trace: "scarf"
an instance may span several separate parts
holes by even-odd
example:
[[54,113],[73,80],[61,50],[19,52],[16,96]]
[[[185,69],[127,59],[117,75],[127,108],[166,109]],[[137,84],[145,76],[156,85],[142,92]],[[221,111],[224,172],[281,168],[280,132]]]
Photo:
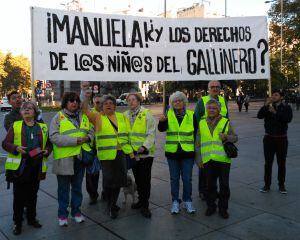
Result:
[[70,111],[65,108],[64,107],[63,112],[74,125],[77,128],[81,127],[80,126],[80,120],[79,116],[80,110],[75,111],[77,112],[72,112]]
[[174,109],[174,111],[176,118],[181,119],[183,119],[186,113],[186,108],[185,108],[181,111],[177,111],[179,110]]
[[133,125],[135,120],[141,109],[141,106],[136,107],[138,108],[131,110],[130,108],[129,113],[129,117],[131,126]]

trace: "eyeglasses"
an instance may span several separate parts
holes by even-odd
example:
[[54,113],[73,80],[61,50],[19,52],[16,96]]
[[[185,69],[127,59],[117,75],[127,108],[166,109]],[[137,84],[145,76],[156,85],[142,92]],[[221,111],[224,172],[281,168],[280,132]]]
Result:
[[220,89],[222,87],[218,86],[210,86],[210,89]]
[[79,103],[79,99],[71,99],[68,101],[72,103],[75,102]]

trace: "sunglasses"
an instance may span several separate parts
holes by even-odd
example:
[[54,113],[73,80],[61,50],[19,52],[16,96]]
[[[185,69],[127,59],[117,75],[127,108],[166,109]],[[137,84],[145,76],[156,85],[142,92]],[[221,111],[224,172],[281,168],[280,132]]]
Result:
[[79,103],[79,99],[71,99],[68,101],[72,103],[75,102]]

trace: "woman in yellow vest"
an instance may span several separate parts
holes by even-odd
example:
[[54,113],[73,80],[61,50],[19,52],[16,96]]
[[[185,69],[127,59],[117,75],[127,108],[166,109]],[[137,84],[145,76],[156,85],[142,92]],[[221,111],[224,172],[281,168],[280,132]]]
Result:
[[[237,136],[234,132],[229,120],[220,114],[221,104],[217,101],[211,98],[206,105],[207,117],[199,121],[199,134],[197,134],[196,147],[196,160],[199,165],[203,164],[204,168],[207,186],[207,194],[206,198],[207,204],[207,209],[205,213],[206,216],[210,216],[216,212],[216,200],[218,200],[219,215],[223,218],[228,218],[229,216],[227,211],[228,207],[228,201],[230,196],[229,181],[229,176],[231,161],[231,159],[227,157],[222,142],[223,141],[237,142]],[[217,189],[217,182],[219,179],[219,195]]]
[[167,113],[167,116],[162,116],[159,121],[158,130],[162,132],[166,130],[166,135],[165,154],[167,158],[169,167],[171,182],[172,205],[171,210],[171,214],[178,214],[180,210],[180,205],[181,201],[179,198],[179,180],[181,175],[183,183],[183,195],[184,207],[188,213],[193,214],[195,210],[192,204],[192,173],[195,157],[194,145],[195,141],[194,141],[197,128],[197,121],[192,110],[185,109],[188,102],[187,98],[184,93],[177,91],[170,96],[169,101],[170,108]]
[[129,93],[127,97],[127,101],[129,106],[129,110],[124,113],[127,123],[129,131],[129,137],[130,143],[134,151],[137,160],[132,169],[137,187],[139,202],[131,204],[132,209],[140,209],[142,215],[147,218],[150,218],[152,214],[149,209],[149,202],[151,186],[151,172],[155,151],[156,122],[151,112],[147,109],[141,106],[142,98],[138,93]]
[[[66,92],[63,97],[61,106],[62,110],[57,113],[53,118],[50,125],[50,139],[53,144],[53,173],[57,175],[58,187],[58,202],[59,206],[58,211],[58,225],[63,227],[68,225],[68,217],[69,215],[68,208],[71,204],[71,216],[77,224],[85,221],[80,209],[82,202],[82,183],[85,169],[84,162],[91,151],[89,143],[94,140],[94,134],[87,116],[80,111],[80,97],[74,92]],[[71,191],[71,202],[69,197]]]
[[103,177],[103,183],[105,195],[108,205],[108,210],[111,218],[115,219],[118,215],[119,208],[116,204],[120,192],[120,188],[126,186],[127,180],[126,158],[124,154],[128,154],[132,158],[134,158],[133,150],[129,143],[128,134],[128,130],[124,116],[122,113],[116,112],[116,100],[113,96],[107,95],[103,95],[101,103],[102,113],[96,112],[91,112],[88,107],[88,99],[91,95],[86,91],[84,94],[86,98],[85,102],[83,105],[83,110],[87,115],[92,124],[95,126],[95,134],[97,153],[98,158],[101,162]]
[[52,150],[52,145],[48,139],[48,128],[46,124],[37,122],[36,119],[38,112],[36,105],[32,102],[24,102],[21,107],[20,112],[23,120],[17,121],[14,122],[12,127],[9,129],[6,137],[2,144],[4,150],[5,150],[9,153],[5,165],[7,181],[13,183],[13,211],[14,209],[13,218],[15,225],[13,232],[16,235],[21,234],[22,228],[24,206],[27,210],[26,218],[27,217],[28,224],[35,228],[41,228],[42,226],[36,218],[36,214],[37,194],[39,187],[40,180],[46,179],[45,178],[47,167],[46,159]]

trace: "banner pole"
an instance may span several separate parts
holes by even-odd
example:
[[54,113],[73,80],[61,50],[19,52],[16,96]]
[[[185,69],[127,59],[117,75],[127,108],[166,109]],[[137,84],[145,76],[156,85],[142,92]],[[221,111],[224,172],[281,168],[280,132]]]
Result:
[[[167,105],[166,100],[166,83],[167,82],[163,81],[163,114],[167,113],[166,112],[166,103]],[[164,18],[166,18],[166,0],[164,0]]]
[[31,91],[32,95],[31,100],[35,102],[36,101],[35,94],[34,79],[35,81],[34,74],[34,55],[33,44],[34,40],[32,39],[34,39],[33,34],[34,34],[33,25],[33,7],[30,7],[31,23]]

